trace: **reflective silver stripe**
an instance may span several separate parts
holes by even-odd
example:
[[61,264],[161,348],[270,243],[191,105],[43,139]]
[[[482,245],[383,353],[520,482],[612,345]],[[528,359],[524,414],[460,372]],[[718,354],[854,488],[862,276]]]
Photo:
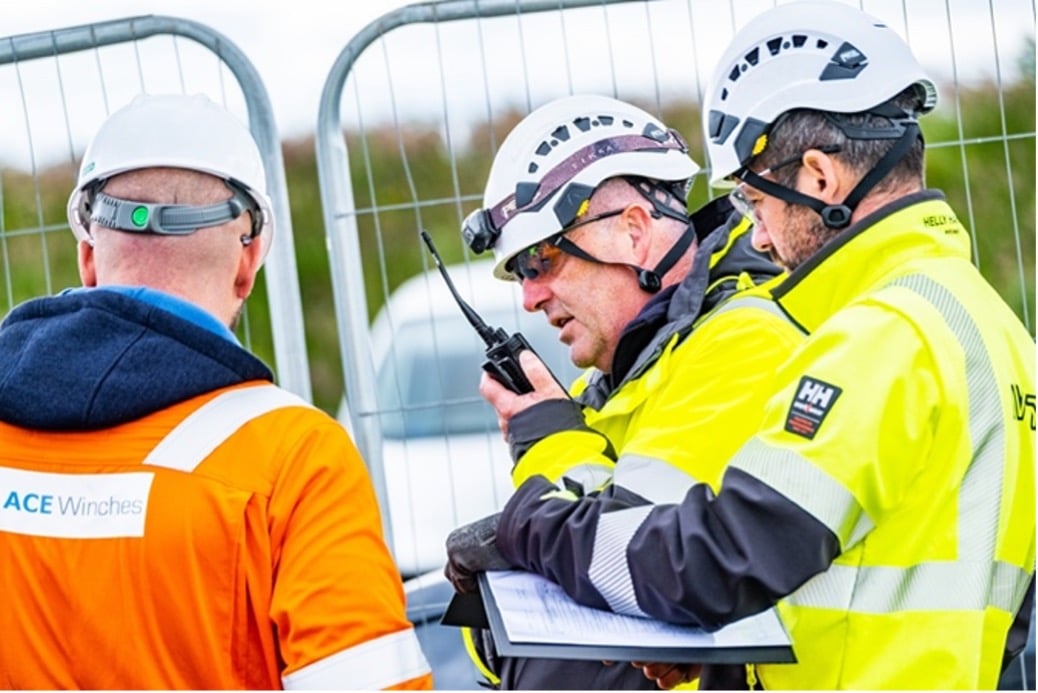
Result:
[[648,616],[638,605],[626,556],[627,547],[632,537],[653,508],[650,504],[612,512],[602,513],[599,517],[588,575],[593,585],[609,605],[611,610],[617,613],[643,617]]
[[1017,589],[1007,589],[999,584],[999,563],[994,561],[1001,508],[1006,456],[1004,413],[998,391],[994,368],[979,329],[973,319],[959,301],[948,289],[924,275],[911,275],[898,280],[892,284],[911,290],[934,305],[956,337],[964,353],[969,410],[970,439],[973,446],[971,462],[959,488],[958,555],[960,562],[977,562],[994,566],[993,574],[978,583],[968,583],[975,591],[967,596],[959,589],[960,599],[996,606],[1005,592],[1019,593],[1019,599],[1005,610],[1016,613],[1030,578],[1024,570],[1010,576]]
[[742,469],[796,503],[826,526],[837,536],[844,551],[855,544],[874,528],[874,524],[852,494],[840,483],[797,453],[788,449],[769,445],[756,438],[751,438],[730,462],[730,466]]
[[[614,470],[613,465],[589,464],[579,464],[566,470],[561,476],[573,482],[580,484],[586,494],[590,493],[603,487],[611,480]],[[561,490],[568,490],[561,477],[556,484]]]
[[834,564],[826,572],[814,577],[786,599],[788,603],[800,606],[878,614],[904,610],[941,611],[982,610],[991,606],[1014,614],[1023,600],[1030,577],[1027,572],[1016,566],[1001,561],[994,563],[925,562],[907,569],[875,566],[858,567]]
[[285,690],[327,689],[374,690],[390,687],[430,673],[430,668],[421,649],[414,630],[409,628],[364,642],[314,662],[283,677],[282,683]]
[[691,486],[698,483],[697,479],[671,464],[659,459],[640,455],[622,454],[616,464],[613,480],[614,485],[631,491],[655,504],[680,503]]
[[[958,340],[965,355],[967,389],[969,400],[969,427],[973,450],[973,458],[961,484],[959,498],[959,556],[966,559],[987,560],[994,555],[1004,472],[1005,436],[1003,417],[994,370],[977,326],[961,304],[947,289],[923,275],[911,275],[892,283],[917,293],[935,306]],[[1000,500],[993,510],[989,501],[993,498]]]
[[192,413],[166,435],[144,460],[144,464],[165,467],[187,472],[191,472],[214,450],[236,431],[254,418],[279,408],[294,406],[313,407],[298,396],[271,384],[228,391],[216,397]]

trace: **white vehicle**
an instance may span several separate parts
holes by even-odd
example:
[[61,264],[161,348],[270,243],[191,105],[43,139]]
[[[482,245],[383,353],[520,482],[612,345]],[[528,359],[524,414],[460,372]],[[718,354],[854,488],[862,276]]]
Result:
[[[510,474],[512,464],[493,410],[477,392],[485,346],[456,303],[435,266],[398,287],[373,322],[371,335],[382,443],[382,460],[387,490],[393,554],[404,578],[443,568],[446,558],[444,541],[452,529],[501,509],[513,490]],[[521,332],[561,381],[568,385],[579,372],[569,360],[567,347],[557,341],[557,330],[549,325],[542,313],[530,314],[522,309],[520,287],[492,277],[492,259],[451,266],[447,269],[461,296],[491,327]],[[339,419],[349,427],[345,404],[340,410]]]

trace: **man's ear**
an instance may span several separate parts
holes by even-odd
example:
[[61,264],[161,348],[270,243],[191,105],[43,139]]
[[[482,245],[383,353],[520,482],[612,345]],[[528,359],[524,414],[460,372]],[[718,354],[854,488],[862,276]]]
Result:
[[629,204],[620,217],[624,230],[628,235],[634,255],[634,264],[644,264],[649,256],[652,249],[652,236],[651,231],[653,220],[649,212],[639,204]]
[[264,258],[265,248],[270,239],[257,236],[252,238],[250,243],[242,244],[234,286],[237,298],[244,300],[251,294],[255,284],[255,280]]
[[91,242],[86,240],[81,240],[78,244],[78,255],[77,259],[79,272],[82,284],[86,287],[93,287],[97,286],[97,274],[95,265],[94,248]]
[[816,149],[810,149],[803,155],[800,173],[800,190],[810,196],[815,197],[829,204],[841,204],[849,192],[848,185],[850,181],[846,180],[846,168],[836,159],[831,155]]

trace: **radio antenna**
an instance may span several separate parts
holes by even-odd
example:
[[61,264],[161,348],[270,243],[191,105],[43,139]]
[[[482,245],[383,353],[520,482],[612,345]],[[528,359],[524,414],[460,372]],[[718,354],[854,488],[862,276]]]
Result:
[[451,294],[461,309],[466,318],[475,329],[488,347],[496,346],[499,341],[496,337],[495,332],[461,297],[451,279],[434,245],[430,235],[426,230],[422,228],[420,235],[430,251],[440,272],[446,283]]

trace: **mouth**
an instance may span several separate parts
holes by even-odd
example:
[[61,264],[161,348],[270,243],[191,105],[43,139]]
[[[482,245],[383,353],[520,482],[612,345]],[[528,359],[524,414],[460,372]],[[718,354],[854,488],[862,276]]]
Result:
[[550,325],[560,330],[567,323],[573,319],[573,317],[561,312],[555,312],[553,314],[547,310],[545,310],[546,317]]
[[566,333],[566,327],[573,322],[575,322],[572,317],[564,317],[553,320],[552,323],[559,331],[558,337],[558,341],[568,345],[572,340],[572,335]]
[[557,329],[561,330],[574,318],[567,316],[557,316],[549,320],[551,325]]

